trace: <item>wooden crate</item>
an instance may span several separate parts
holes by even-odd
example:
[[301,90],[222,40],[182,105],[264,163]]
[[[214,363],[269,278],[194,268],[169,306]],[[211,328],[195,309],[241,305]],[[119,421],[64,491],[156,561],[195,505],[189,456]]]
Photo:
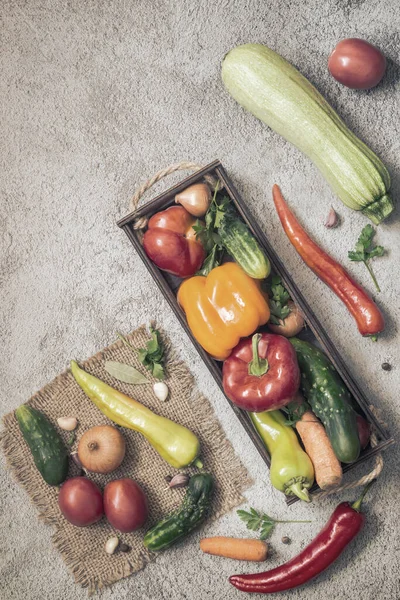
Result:
[[[350,372],[341,356],[277,255],[232,183],[220,161],[216,160],[158,196],[153,200],[121,219],[118,224],[125,232],[157,284],[222,391],[222,363],[210,357],[193,336],[188,326],[184,312],[179,306],[176,299],[176,292],[182,280],[177,277],[162,271],[148,258],[141,245],[141,234],[133,228],[134,221],[143,216],[150,218],[153,214],[174,204],[174,196],[189,186],[203,180],[205,175],[212,175],[223,182],[225,192],[229,195],[239,214],[255,236],[270,261],[272,270],[279,275],[295,303],[299,306],[305,317],[308,327],[298,336],[319,346],[332,362],[357,403],[361,413],[375,428],[380,441],[375,448],[368,447],[362,451],[357,461],[351,464],[343,465],[343,473],[348,471],[395,442],[382,427],[369,408],[369,403]],[[226,398],[268,467],[270,463],[270,457],[262,441],[255,430],[247,413],[239,408]],[[287,504],[298,501],[297,497],[287,497]],[[318,486],[314,484],[312,491],[318,490]]]

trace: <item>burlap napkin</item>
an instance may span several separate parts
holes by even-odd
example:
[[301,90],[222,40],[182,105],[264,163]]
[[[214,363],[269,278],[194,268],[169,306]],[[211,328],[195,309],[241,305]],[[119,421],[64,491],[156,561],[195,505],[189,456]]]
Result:
[[[204,469],[214,475],[216,484],[210,519],[215,519],[243,501],[242,491],[251,484],[247,472],[227,440],[208,400],[195,390],[193,378],[185,363],[177,361],[167,339],[163,336],[167,349],[167,382],[170,392],[169,401],[162,403],[153,394],[152,385],[129,385],[118,382],[104,370],[104,361],[111,360],[132,364],[152,380],[151,376],[138,361],[134,352],[118,341],[81,364],[86,370],[160,414],[186,426],[200,438]],[[47,485],[38,473],[29,450],[20,432],[14,413],[4,416],[4,430],[2,434],[2,445],[12,472],[25,489],[44,521],[55,526],[53,541],[77,582],[93,591],[138,571],[156,557],[144,548],[142,541],[145,529],[129,534],[119,534],[120,539],[131,547],[130,552],[107,555],[104,550],[105,542],[115,532],[106,519],[88,528],[77,528],[68,523],[60,513],[57,500],[58,489]],[[121,467],[110,475],[89,475],[102,487],[110,480],[128,476],[136,480],[143,488],[148,496],[150,512],[147,527],[179,505],[185,493],[183,489],[168,489],[165,477],[177,472],[164,461],[141,435],[131,430],[121,429],[126,440],[127,452]],[[77,440],[89,427],[109,422],[80,389],[70,372],[64,372],[32,397],[28,403],[44,412],[54,424],[59,416],[74,416],[78,418]],[[135,348],[145,347],[148,336],[145,328],[141,327],[126,337]],[[78,475],[78,469],[71,459],[69,476]],[[70,432],[62,432],[67,443]],[[185,469],[190,474],[198,469]],[[78,447],[76,441],[70,451]]]

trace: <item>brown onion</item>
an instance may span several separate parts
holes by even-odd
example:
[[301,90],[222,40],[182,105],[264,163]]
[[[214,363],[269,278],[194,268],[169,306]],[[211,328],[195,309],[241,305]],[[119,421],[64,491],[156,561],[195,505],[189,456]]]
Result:
[[78,455],[83,467],[92,472],[107,474],[113,471],[121,465],[125,455],[125,442],[124,438],[119,430],[109,425],[102,425],[93,427],[84,433],[79,442],[78,449]]
[[290,309],[290,313],[284,320],[280,320],[280,324],[279,325],[268,323],[268,327],[272,332],[283,336],[288,338],[297,335],[303,328],[305,323],[304,318],[299,308],[293,301],[289,300],[287,304]]
[[211,200],[211,191],[209,186],[203,182],[190,186],[180,193],[175,196],[175,202],[182,205],[191,215],[198,217],[204,216],[209,208]]

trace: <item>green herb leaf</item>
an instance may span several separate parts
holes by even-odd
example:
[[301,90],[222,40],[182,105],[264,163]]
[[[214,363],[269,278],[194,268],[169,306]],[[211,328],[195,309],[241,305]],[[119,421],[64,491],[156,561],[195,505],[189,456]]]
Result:
[[380,292],[379,286],[371,267],[369,263],[370,259],[383,256],[385,253],[385,249],[381,246],[373,246],[373,239],[376,233],[371,224],[367,224],[363,229],[359,237],[355,246],[355,250],[348,251],[348,257],[351,261],[358,262],[363,262],[367,268],[375,285],[378,292]]
[[260,532],[260,540],[264,540],[268,538],[272,531],[274,527],[274,522],[265,520],[262,524]]
[[254,531],[260,531],[260,539],[265,540],[270,535],[274,528],[276,523],[309,523],[312,521],[283,520],[277,520],[265,514],[266,513],[261,514],[252,507],[249,512],[244,510],[238,510],[237,513],[240,518],[246,525],[247,529]]
[[385,249],[382,247],[384,246],[376,246],[368,253],[369,255],[369,259],[371,259],[377,257],[382,257],[385,253]]
[[206,276],[210,273],[212,269],[220,265],[222,261],[223,253],[223,249],[216,244],[215,244],[203,263],[202,268],[195,274],[199,275]]
[[216,201],[214,203],[216,208],[215,211],[214,224],[214,228],[217,229],[220,227],[222,221],[225,214],[226,210],[230,203],[230,199],[228,197],[224,196],[220,204],[217,204]]
[[278,284],[270,286],[273,294],[273,299],[278,302],[282,305],[286,304],[290,298],[290,296],[286,289],[285,289],[281,283]]
[[278,301],[270,300],[269,304],[271,316],[275,318],[275,324],[280,324],[280,320],[284,321],[290,313],[290,309],[287,305],[283,305]]
[[162,364],[155,362],[157,363],[153,363],[152,372],[154,377],[158,379],[162,380],[165,378],[165,374],[164,369]]
[[290,403],[281,409],[287,414],[287,418],[285,422],[285,426],[291,426],[296,424],[300,420],[307,410],[310,410],[310,407],[306,400],[301,401],[303,402],[294,401],[290,402]]
[[149,362],[147,359],[147,356],[148,354],[146,349],[139,349],[138,352],[138,357],[140,362],[146,366],[148,366]]
[[348,258],[353,261],[357,262],[365,260],[364,259],[364,252],[350,251],[348,251]]
[[287,304],[290,299],[289,293],[283,285],[280,276],[274,275],[271,279],[271,284],[269,290],[269,294],[270,298],[269,302],[270,312],[270,317],[269,321],[273,324],[278,325],[282,325],[281,321],[284,321],[289,315],[291,311]]
[[220,236],[218,235],[217,230],[221,222],[230,203],[230,197],[224,196],[221,200],[217,202],[218,185],[217,185],[209,208],[205,216],[204,224],[199,221],[197,221],[193,228],[196,234],[196,238],[201,242],[207,254],[202,266],[197,275],[207,276],[211,270],[222,263],[224,253],[224,249],[222,245]]
[[160,349],[160,347],[159,332],[150,326],[150,330],[151,338],[147,343],[147,353],[153,355],[159,353]]
[[249,530],[255,531],[259,529],[261,525],[262,519],[260,514],[251,507],[250,512],[243,510],[238,510],[237,513],[240,518],[246,525]]
[[137,385],[149,383],[148,379],[132,366],[127,364],[114,361],[106,361],[104,365],[105,370],[112,376],[116,379],[122,382],[130,384]]
[[67,443],[70,447],[71,446],[74,444],[76,437],[76,436],[75,432],[72,432],[69,439],[68,439]]
[[163,364],[164,354],[164,349],[159,331],[150,326],[151,339],[146,344],[146,349],[138,349],[138,355],[139,361],[150,371],[152,372],[153,376],[159,379],[164,379],[165,375]]

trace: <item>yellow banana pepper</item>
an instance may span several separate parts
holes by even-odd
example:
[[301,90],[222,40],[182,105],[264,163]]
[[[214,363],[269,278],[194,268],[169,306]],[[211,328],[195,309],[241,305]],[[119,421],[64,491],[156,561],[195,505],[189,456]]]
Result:
[[200,443],[195,434],[185,427],[155,413],[143,405],[108,385],[94,376],[81,369],[75,361],[71,361],[71,371],[76,381],[81,388],[100,410],[103,414],[118,425],[137,431],[143,435],[164,460],[177,469],[186,467],[192,464],[201,467],[202,463],[199,458],[200,450]]
[[250,335],[269,320],[270,312],[266,296],[261,290],[259,281],[252,279],[236,263],[230,262],[213,269],[207,277],[201,276],[195,276],[184,281],[179,288],[177,298],[180,305],[185,312],[188,323],[192,333],[201,346],[213,357],[220,361],[228,357],[241,338]]

